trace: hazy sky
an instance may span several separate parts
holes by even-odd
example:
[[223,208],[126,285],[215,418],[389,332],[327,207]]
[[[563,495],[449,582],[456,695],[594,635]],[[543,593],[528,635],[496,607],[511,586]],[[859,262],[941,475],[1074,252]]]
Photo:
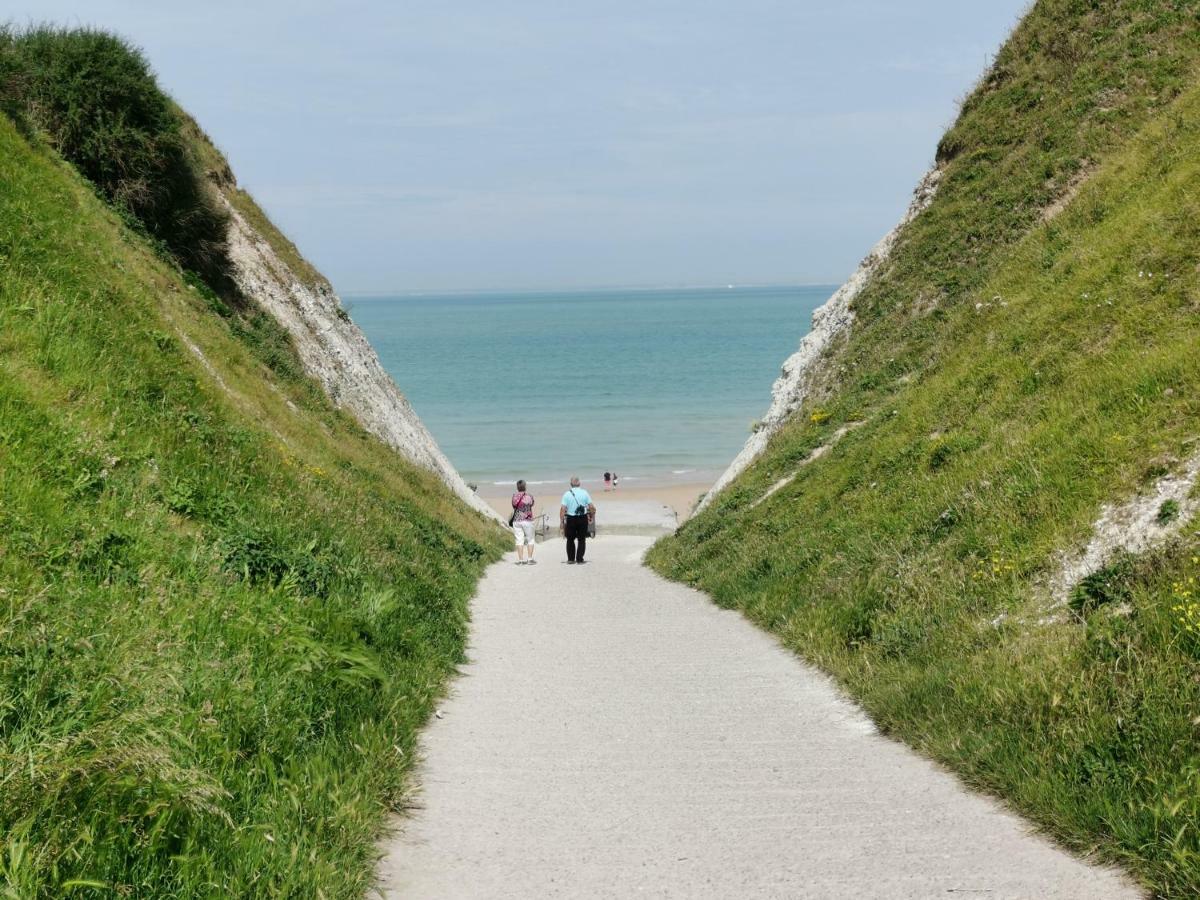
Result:
[[0,0],[0,18],[100,25],[119,31],[145,50],[164,84],[195,116],[229,157],[240,180],[341,292],[433,289],[840,281],[898,217],[962,98],[1026,6],[1026,0],[610,0],[583,2],[240,0]]

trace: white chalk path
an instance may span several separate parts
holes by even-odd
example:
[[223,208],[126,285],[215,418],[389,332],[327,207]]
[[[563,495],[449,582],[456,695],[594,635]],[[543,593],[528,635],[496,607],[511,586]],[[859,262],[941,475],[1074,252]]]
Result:
[[588,566],[565,566],[560,541],[539,546],[539,566],[515,566],[511,557],[488,570],[475,602],[470,662],[425,736],[418,805],[386,846],[381,872],[387,896],[411,898],[678,897],[946,898],[1130,898],[1141,896],[1119,873],[1080,862],[1032,832],[1021,819],[961,787],[955,779],[899,744],[879,736],[862,713],[840,696],[830,683],[736,613],[720,610],[700,593],[661,579],[639,564],[650,538],[603,536],[588,547]]

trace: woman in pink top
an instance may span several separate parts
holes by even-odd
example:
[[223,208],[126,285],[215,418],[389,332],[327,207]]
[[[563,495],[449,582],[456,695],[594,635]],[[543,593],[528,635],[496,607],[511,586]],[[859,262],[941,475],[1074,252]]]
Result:
[[520,480],[516,484],[517,490],[512,497],[513,517],[509,520],[515,535],[518,565],[534,564],[535,534],[533,514],[535,498],[526,492],[526,481]]

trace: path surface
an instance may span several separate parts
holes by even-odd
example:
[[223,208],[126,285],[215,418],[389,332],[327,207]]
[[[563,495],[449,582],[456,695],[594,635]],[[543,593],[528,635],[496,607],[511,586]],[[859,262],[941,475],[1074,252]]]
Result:
[[1140,896],[1120,875],[1079,862],[1030,832],[1025,824],[896,743],[878,736],[868,720],[822,677],[733,612],[721,611],[698,592],[662,580],[638,564],[648,538],[606,536],[589,546],[589,566],[563,565],[560,541],[539,546],[540,565],[517,567],[510,558],[490,569],[475,600],[471,661],[425,735],[419,807],[387,845],[381,872],[389,897],[433,898],[568,897],[1057,898],[1120,898]]

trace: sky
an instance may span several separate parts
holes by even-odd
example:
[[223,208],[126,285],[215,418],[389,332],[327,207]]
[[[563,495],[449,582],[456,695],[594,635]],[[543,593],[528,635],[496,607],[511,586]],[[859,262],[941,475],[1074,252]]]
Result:
[[1027,0],[619,0],[489,0],[343,0],[335,3],[304,0],[0,0],[0,20],[94,25],[117,31],[144,50],[165,87],[192,113],[229,158],[240,182],[342,293],[623,286],[840,282],[899,217],[958,106],[1026,7]]

